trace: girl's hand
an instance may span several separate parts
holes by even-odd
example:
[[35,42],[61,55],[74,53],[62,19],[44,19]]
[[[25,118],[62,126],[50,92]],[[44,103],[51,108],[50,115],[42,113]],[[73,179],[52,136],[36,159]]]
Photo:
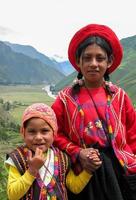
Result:
[[28,171],[29,171],[31,175],[36,176],[39,170],[43,165],[45,161],[45,157],[41,149],[37,148],[36,149],[35,154],[36,155],[32,156],[32,152],[30,151],[29,150],[28,160],[28,164],[29,166]]
[[79,158],[83,168],[88,172],[91,173],[98,169],[101,166],[102,162],[100,158],[100,154],[98,150],[93,148],[86,148],[88,149],[83,149],[80,151]]

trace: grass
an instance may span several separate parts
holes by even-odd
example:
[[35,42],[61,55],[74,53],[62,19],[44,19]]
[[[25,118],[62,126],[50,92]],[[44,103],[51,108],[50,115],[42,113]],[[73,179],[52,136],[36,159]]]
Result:
[[0,86],[0,98],[3,98],[5,102],[6,101],[15,101],[22,102],[26,104],[29,104],[37,102],[47,102],[45,103],[50,104],[52,102],[52,98],[51,98],[42,90],[43,86],[42,85],[34,86],[26,85],[22,86],[18,85],[16,86]]
[[20,124],[22,116],[23,111],[24,111],[27,106],[19,106],[17,107],[12,110],[11,109],[11,114],[17,123]]
[[18,144],[22,143],[22,139],[19,133],[13,133],[12,138],[9,142],[0,141],[0,199],[3,200],[7,200],[8,198],[7,199],[7,194],[6,190],[7,184],[8,174],[7,170],[4,165],[4,162],[6,158],[6,154],[8,153],[15,148]]
[[43,90],[41,89],[45,86],[41,85],[21,85],[16,85],[14,86],[0,86],[0,99],[1,97],[4,101],[4,102],[8,101],[12,103],[14,102],[18,102],[18,106],[11,110],[10,111],[11,114],[15,119],[20,124],[21,116],[24,110],[27,106],[32,104],[34,103],[41,102],[45,103],[49,105],[51,105],[54,100],[55,99],[53,99],[47,95],[47,93]]
[[8,199],[7,196],[6,188],[7,186],[8,172],[5,166],[4,167],[4,162],[6,158],[6,154],[10,152],[18,145],[22,143],[22,139],[19,133],[13,133],[12,138],[9,142],[6,142],[0,141],[0,199],[2,200],[6,200]]

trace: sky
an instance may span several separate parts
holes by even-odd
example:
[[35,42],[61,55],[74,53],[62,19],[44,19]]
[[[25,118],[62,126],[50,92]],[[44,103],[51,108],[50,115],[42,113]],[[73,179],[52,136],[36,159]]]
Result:
[[72,37],[78,29],[88,24],[93,23],[105,24],[112,28],[120,39],[136,35],[136,0],[0,0],[0,41],[8,41],[14,43],[26,45],[30,45],[37,49],[40,52],[50,57],[60,58],[67,59],[67,53],[68,45]]

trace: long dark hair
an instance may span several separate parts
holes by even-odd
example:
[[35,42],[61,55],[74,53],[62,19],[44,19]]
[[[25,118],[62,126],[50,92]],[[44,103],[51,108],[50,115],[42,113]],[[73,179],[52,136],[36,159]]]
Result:
[[[93,44],[97,44],[98,45],[103,49],[104,49],[107,54],[109,62],[111,61],[112,55],[112,49],[110,45],[105,39],[98,36],[92,36],[88,38],[82,42],[79,46],[76,51],[76,60],[78,64],[81,56],[84,52],[87,47],[88,46]],[[80,87],[79,83],[77,83],[73,85],[72,89],[72,93],[73,95],[79,93],[80,91]],[[106,70],[106,74],[105,72],[104,77],[105,81],[109,81],[110,79],[109,75]],[[78,80],[82,79],[83,76],[81,72],[82,71],[78,72],[77,78]],[[108,89],[106,88],[108,91],[109,93],[109,87]]]

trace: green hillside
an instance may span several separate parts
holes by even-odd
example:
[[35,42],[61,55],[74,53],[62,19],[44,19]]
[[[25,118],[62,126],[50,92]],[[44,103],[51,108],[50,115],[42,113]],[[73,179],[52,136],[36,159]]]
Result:
[[47,64],[40,62],[40,60],[32,58],[21,53],[17,53],[13,51],[12,50],[11,48],[4,43],[2,42],[0,42],[0,84],[40,84],[44,83],[48,84],[52,83],[56,83],[61,80],[65,77],[64,74],[55,69]]

